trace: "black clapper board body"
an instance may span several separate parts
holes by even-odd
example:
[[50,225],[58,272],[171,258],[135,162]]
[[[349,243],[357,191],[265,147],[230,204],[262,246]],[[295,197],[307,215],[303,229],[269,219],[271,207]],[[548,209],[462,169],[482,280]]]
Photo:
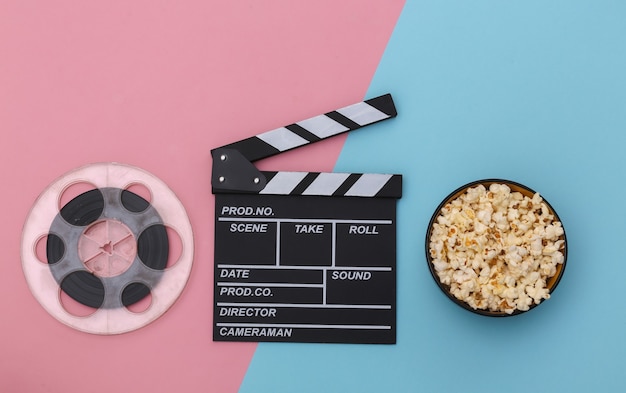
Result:
[[213,341],[356,343],[396,343],[396,203],[402,192],[402,175],[383,174],[288,172],[261,172],[253,165],[254,161],[345,132],[395,117],[397,113],[391,95],[387,94],[236,142],[213,150],[212,190],[215,195],[215,271]]

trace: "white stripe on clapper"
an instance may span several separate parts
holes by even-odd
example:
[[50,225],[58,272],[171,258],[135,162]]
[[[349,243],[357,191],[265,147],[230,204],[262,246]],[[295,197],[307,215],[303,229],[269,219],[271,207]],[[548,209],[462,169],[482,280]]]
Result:
[[310,143],[307,140],[294,133],[286,128],[283,127],[273,130],[257,135],[257,137],[280,151],[284,151]]
[[376,195],[389,180],[393,176],[388,174],[363,174],[353,185],[345,194],[345,196],[349,196],[372,197]]
[[318,137],[323,139],[349,130],[350,129],[346,127],[332,119],[324,115],[320,115],[306,120],[301,121],[296,124],[304,128]]
[[264,189],[259,192],[261,194],[271,194],[286,195],[290,193],[304,178],[309,172],[278,172],[267,184]]
[[338,109],[337,112],[347,117],[361,126],[363,126],[381,120],[388,118],[390,116],[383,112],[364,102],[360,102],[341,109]]
[[338,188],[351,174],[345,173],[320,173],[310,185],[303,191],[302,195],[312,195],[329,196],[333,194]]

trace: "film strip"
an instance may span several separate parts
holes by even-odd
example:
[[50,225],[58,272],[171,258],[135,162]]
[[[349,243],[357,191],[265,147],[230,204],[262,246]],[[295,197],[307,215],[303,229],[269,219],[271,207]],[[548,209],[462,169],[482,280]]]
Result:
[[367,343],[395,343],[396,239],[396,200],[402,196],[402,175],[393,174],[335,173],[271,171],[259,171],[252,162],[346,132],[393,118],[397,113],[391,95],[387,94],[264,133],[212,150],[213,164],[212,185],[216,200],[214,315],[213,338],[217,341],[257,341]]
[[134,167],[112,163],[89,165],[75,170],[54,181],[37,199],[25,223],[22,239],[22,264],[27,282],[34,296],[47,311],[58,320],[78,330],[96,334],[116,334],[135,330],[148,324],[163,314],[176,300],[183,290],[191,270],[193,255],[193,234],[184,207],[169,188],[153,175]]

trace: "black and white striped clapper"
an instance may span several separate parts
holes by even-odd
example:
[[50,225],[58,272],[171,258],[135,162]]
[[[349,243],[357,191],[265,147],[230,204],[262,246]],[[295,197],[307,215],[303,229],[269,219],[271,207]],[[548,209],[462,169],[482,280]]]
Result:
[[259,171],[251,162],[394,117],[397,113],[391,95],[387,94],[251,137],[213,150],[212,188],[216,202],[215,221],[214,310],[213,337],[215,341],[359,343],[396,343],[396,201],[402,195],[402,176],[394,174],[336,173],[269,171]]

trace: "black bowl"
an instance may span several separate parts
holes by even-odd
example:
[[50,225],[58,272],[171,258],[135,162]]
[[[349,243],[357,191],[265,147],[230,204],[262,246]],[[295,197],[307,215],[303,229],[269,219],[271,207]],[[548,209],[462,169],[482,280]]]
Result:
[[[481,184],[488,189],[490,185],[495,183],[508,185],[512,192],[519,192],[523,195],[532,198],[536,191],[524,185],[509,180],[499,179],[486,179],[472,182],[460,187],[448,195],[439,205],[436,209],[429,223],[426,235],[426,257],[430,271],[436,283],[446,296],[459,306],[474,313],[486,316],[499,317],[518,315],[522,313],[530,311],[546,300],[544,299],[538,304],[533,303],[527,311],[516,310],[510,314],[503,311],[494,311],[483,309],[474,309],[466,302],[455,297],[450,291],[450,286],[442,283],[439,278],[435,270],[430,253],[430,242],[433,226],[440,214],[443,207],[460,196],[465,193],[467,189],[475,187]],[[564,272],[567,259],[567,242],[565,234],[565,229],[563,228],[564,233],[559,237],[565,242],[561,251],[564,257],[563,263],[557,265],[556,270],[556,274],[545,281],[550,294],[554,291],[561,279]],[[543,201],[554,216],[554,220],[561,222],[556,212],[546,199],[542,197]]]

